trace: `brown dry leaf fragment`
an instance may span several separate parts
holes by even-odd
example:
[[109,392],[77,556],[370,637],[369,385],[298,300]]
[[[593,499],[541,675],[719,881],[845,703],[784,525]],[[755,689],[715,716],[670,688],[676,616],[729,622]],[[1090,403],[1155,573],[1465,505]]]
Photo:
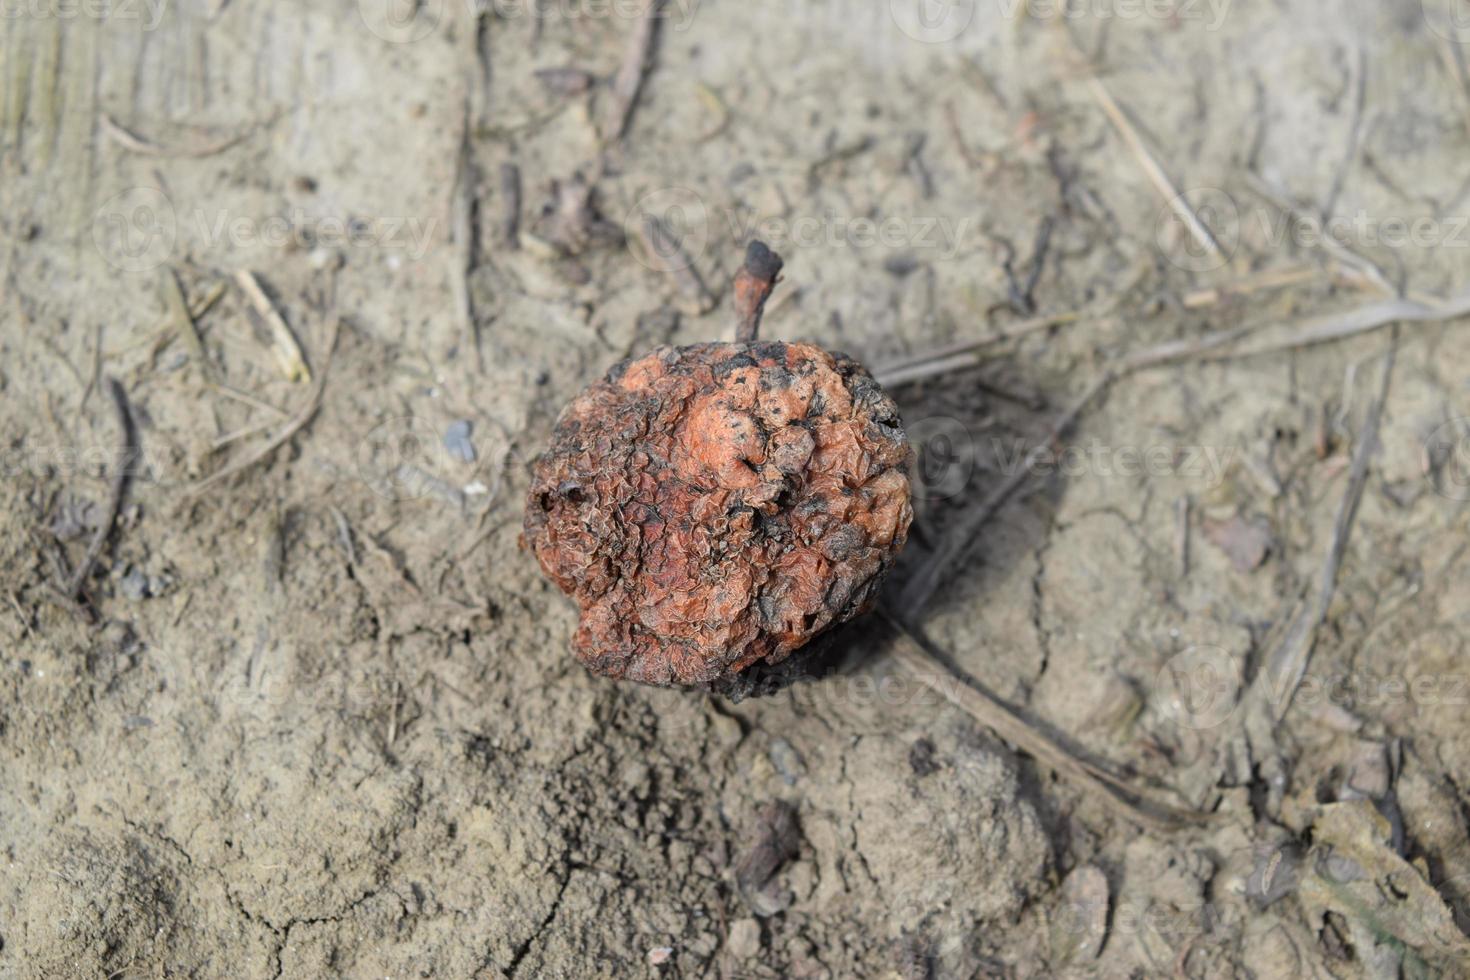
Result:
[[777,664],[825,631],[869,609],[913,519],[907,470],[911,453],[892,401],[861,366],[846,356],[801,343],[715,343],[664,349],[618,365],[574,399],[559,418],[549,450],[535,463],[522,536],[548,576],[580,605],[581,621],[572,646],[579,659],[595,673],[657,685],[701,686],[728,679],[758,663]]
[[1263,519],[1246,520],[1236,516],[1224,521],[1207,521],[1204,528],[1207,539],[1227,555],[1236,571],[1243,573],[1253,571],[1264,563],[1273,548],[1274,540],[1269,526]]
[[769,803],[758,816],[753,844],[740,860],[735,870],[736,882],[744,899],[758,915],[767,916],[781,910],[785,903],[771,894],[768,886],[784,864],[796,857],[799,852],[801,839],[794,806],[784,801],[776,800]]

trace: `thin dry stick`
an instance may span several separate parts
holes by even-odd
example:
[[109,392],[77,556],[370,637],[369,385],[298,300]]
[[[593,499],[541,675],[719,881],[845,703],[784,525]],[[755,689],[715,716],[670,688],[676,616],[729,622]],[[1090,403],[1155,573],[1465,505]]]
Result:
[[248,438],[265,431],[275,424],[275,420],[265,420],[260,422],[232,431],[215,439],[211,444],[211,450],[216,452],[237,441]]
[[963,353],[935,359],[922,361],[913,365],[895,368],[877,368],[873,370],[874,377],[885,389],[955,372],[978,366],[986,360],[980,353]]
[[14,611],[23,628],[23,633],[21,639],[28,639],[32,634],[32,630],[30,624],[29,619],[23,610],[18,600],[14,591],[7,591],[6,595],[11,607]]
[[645,254],[645,259],[659,271],[673,276],[695,314],[707,313],[717,305],[717,299],[710,291],[699,274],[692,259],[669,230],[656,216],[644,214],[641,221],[634,222],[634,229]]
[[1212,257],[1222,262],[1227,259],[1213,235],[1195,213],[1184,196],[1175,187],[1157,160],[1152,154],[1125,113],[1096,74],[1090,74],[1088,80],[1089,90],[1127,143],[1149,179],[1174,213],[1183,223],[1197,243]]
[[1324,559],[1313,598],[1302,610],[1283,641],[1271,655],[1255,683],[1256,696],[1271,699],[1271,716],[1277,723],[1283,717],[1305,672],[1317,629],[1325,619],[1335,591],[1337,578],[1365,487],[1370,459],[1377,447],[1380,424],[1395,364],[1398,339],[1396,330],[1383,366],[1377,399],[1371,408],[1353,455],[1348,485],[1339,504],[1335,520],[1332,541]]
[[1188,309],[1197,309],[1217,304],[1228,298],[1249,295],[1256,292],[1296,285],[1316,279],[1320,274],[1318,269],[1309,265],[1293,265],[1282,268],[1265,270],[1218,286],[1193,291],[1182,296],[1182,305]]
[[165,266],[162,271],[161,286],[170,318],[178,334],[182,337],[206,379],[213,379],[213,364],[209,360],[181,285],[174,270]]
[[1470,289],[1433,306],[1411,299],[1394,298],[1378,301],[1338,313],[1328,314],[1303,321],[1284,336],[1266,339],[1214,356],[1215,360],[1243,358],[1304,347],[1367,333],[1395,323],[1408,322],[1442,322],[1470,315]]
[[[244,141],[254,132],[257,126],[252,125],[243,131],[226,139],[196,147],[164,147],[150,141],[128,130],[104,112],[101,116],[101,127],[106,134],[125,149],[138,154],[161,157],[201,158],[220,153]],[[274,122],[274,117],[268,122]]]
[[1189,495],[1180,496],[1176,504],[1176,525],[1175,548],[1178,573],[1181,579],[1187,577],[1190,565],[1190,524],[1191,502]]
[[450,278],[453,297],[466,341],[475,354],[477,370],[483,372],[485,368],[482,343],[469,283],[476,259],[475,223],[474,218],[477,178],[471,148],[472,112],[467,99],[459,152],[450,203],[453,271]]
[[[170,313],[167,318],[153,334],[134,344],[125,347],[107,356],[112,357],[151,343],[150,361],[156,359],[159,353],[170,342],[174,335],[170,328],[176,324],[176,318]],[[197,326],[199,320],[222,298],[227,288],[224,281],[215,281],[202,296],[190,303],[188,307],[189,319]]]
[[[1183,360],[1203,358],[1252,332],[1251,326],[1211,332],[1198,338],[1167,342],[1124,357],[1120,364],[1101,373],[1073,406],[1054,425],[1046,440],[1028,454],[1019,468],[968,514],[916,574],[904,591],[904,607],[914,616],[930,598],[949,569],[967,554],[977,533],[1026,480],[1052,447],[1073,426],[1083,410],[1113,382],[1133,372]],[[1222,352],[1208,359],[1223,360],[1293,349],[1362,334],[1405,320],[1438,322],[1470,315],[1470,289],[1440,305],[1431,307],[1406,299],[1384,300],[1338,314],[1308,320],[1292,332],[1267,344]]]
[[125,392],[120,382],[108,377],[107,385],[113,401],[119,427],[119,450],[112,477],[107,512],[92,536],[82,561],[75,569],[64,593],[68,599],[75,600],[80,596],[83,585],[94,567],[115,525],[123,503],[137,453],[136,435]]
[[925,642],[899,619],[885,611],[881,614],[898,630],[899,641],[890,651],[895,660],[922,682],[1024,752],[1086,786],[1100,791],[1100,798],[1123,816],[1157,830],[1175,830],[1187,825],[1204,825],[1212,819],[1210,815],[1182,808],[1150,797],[1103,768],[1077,756],[1035,727],[1003,700],[974,681],[962,677],[927,648]]
[[96,328],[93,352],[92,371],[78,404],[78,415],[86,406],[92,393],[97,387],[101,379],[102,357],[103,328],[100,323]]
[[978,506],[960,518],[957,526],[947,530],[944,541],[931,557],[914,575],[903,591],[902,604],[911,622],[916,622],[919,614],[935,592],[942,577],[966,554],[979,531],[1025,482],[1044,456],[1060,441],[1076,422],[1085,408],[1109,386],[1116,377],[1116,371],[1108,370],[1096,378],[1072,406],[1054,423],[1046,440],[1033,448],[1019,467],[987,496]]
[[289,413],[248,393],[216,381],[211,387],[220,394],[254,408],[268,412],[281,419],[290,418]]
[[651,61],[651,55],[661,17],[662,0],[650,0],[642,18],[637,22],[629,39],[623,60],[611,86],[611,101],[608,105],[603,130],[603,137],[606,143],[621,139],[626,130]]
[[259,463],[288,441],[312,419],[319,409],[331,362],[334,353],[340,326],[340,318],[333,316],[330,322],[330,331],[322,366],[310,397],[301,411],[287,423],[277,435],[247,455],[194,484],[187,494],[194,498],[213,485]]
[[[1330,234],[1312,236],[1323,250],[1350,273],[1365,281],[1389,295],[1395,295],[1400,292],[1390,281],[1383,269],[1366,256],[1353,250]],[[1251,172],[1247,174],[1247,183],[1254,192],[1292,218],[1301,221],[1313,221],[1320,220],[1289,200],[1284,192],[1273,186],[1258,174]]]
[[883,384],[894,384],[928,375],[913,374],[916,369],[930,367],[936,362],[954,363],[955,367],[971,366],[958,363],[958,356],[1034,333],[1058,325],[1076,323],[1083,315],[1075,310],[1026,319],[979,337],[961,341],[914,355],[894,359],[875,368],[873,374]]
[[501,215],[497,230],[497,237],[503,247],[513,251],[520,247],[519,237],[520,215],[522,200],[522,184],[521,171],[513,162],[503,162],[499,169],[499,192]]
[[292,381],[311,380],[311,373],[295,336],[265,292],[256,276],[249,270],[242,269],[235,274],[236,282],[249,299],[271,334],[272,340],[271,349],[287,379]]
[[1470,73],[1467,69],[1462,45],[1446,36],[1440,48],[1440,54],[1448,74],[1460,97],[1457,101],[1461,104],[1464,113],[1466,130],[1470,133]]

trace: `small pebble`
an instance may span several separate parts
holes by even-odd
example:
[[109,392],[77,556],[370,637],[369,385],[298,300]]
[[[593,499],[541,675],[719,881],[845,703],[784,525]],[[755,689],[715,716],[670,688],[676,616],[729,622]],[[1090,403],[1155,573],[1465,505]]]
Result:
[[762,937],[759,923],[754,918],[745,918],[736,921],[731,924],[725,947],[731,955],[742,960],[752,958],[760,953]]
[[772,741],[767,754],[773,766],[787,785],[794,785],[805,772],[803,761],[792,745],[787,740],[778,737]]
[[136,601],[157,597],[166,591],[171,583],[167,576],[150,576],[135,566],[131,566],[119,582],[119,589],[125,598]]
[[453,422],[449,425],[443,438],[444,445],[455,458],[463,462],[470,463],[474,462],[476,458],[475,450],[470,438],[472,425],[470,421],[461,419]]
[[648,959],[651,965],[656,966],[661,966],[669,962],[673,954],[673,948],[665,946],[651,949],[648,954]]

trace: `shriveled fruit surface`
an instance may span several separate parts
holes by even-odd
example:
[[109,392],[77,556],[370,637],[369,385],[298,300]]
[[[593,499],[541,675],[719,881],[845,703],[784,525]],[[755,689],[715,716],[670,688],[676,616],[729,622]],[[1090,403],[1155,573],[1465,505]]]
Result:
[[911,454],[893,402],[858,362],[813,345],[765,342],[665,347],[618,366],[575,398],[556,425],[549,450],[537,461],[526,508],[525,539],[548,575],[582,607],[573,647],[580,660],[596,673],[658,685],[703,685],[762,662],[777,663],[824,631],[865,611],[905,539],[912,516],[907,469]]

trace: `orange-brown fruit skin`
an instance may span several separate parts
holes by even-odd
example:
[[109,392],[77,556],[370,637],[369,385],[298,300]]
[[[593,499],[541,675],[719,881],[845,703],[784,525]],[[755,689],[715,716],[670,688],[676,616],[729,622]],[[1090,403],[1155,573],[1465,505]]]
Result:
[[905,540],[912,516],[908,470],[912,454],[892,401],[856,360],[804,343],[753,342],[663,347],[616,367],[577,396],[560,415],[549,449],[534,464],[522,538],[549,577],[581,606],[581,620],[572,645],[579,660],[594,673],[656,685],[706,686],[761,662],[776,664],[819,634],[866,611]]

